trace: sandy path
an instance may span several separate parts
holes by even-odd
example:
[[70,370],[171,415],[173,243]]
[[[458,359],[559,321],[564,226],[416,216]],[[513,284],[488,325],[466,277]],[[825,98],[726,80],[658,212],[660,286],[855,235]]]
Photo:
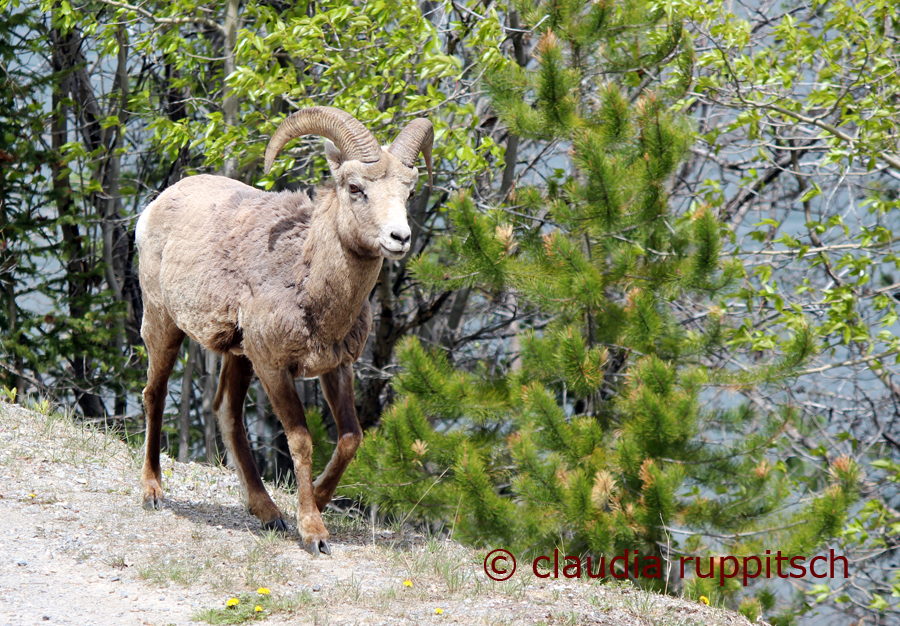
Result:
[[[139,455],[114,438],[73,424],[64,418],[41,415],[0,402],[0,625],[194,625],[200,611],[210,608],[223,611],[227,600],[242,593],[253,602],[257,587],[270,588],[271,607],[257,617],[268,624],[601,624],[611,626],[702,626],[750,624],[743,617],[727,611],[611,585],[580,581],[535,579],[529,568],[520,567],[511,580],[499,584],[487,579],[483,571],[483,554],[452,543],[416,536],[403,537],[336,512],[325,519],[332,534],[333,556],[314,558],[302,550],[292,536],[265,534],[240,505],[236,476],[226,468],[163,461],[166,503],[160,512],[145,512],[139,505]],[[292,496],[275,490],[275,502],[290,515]]]

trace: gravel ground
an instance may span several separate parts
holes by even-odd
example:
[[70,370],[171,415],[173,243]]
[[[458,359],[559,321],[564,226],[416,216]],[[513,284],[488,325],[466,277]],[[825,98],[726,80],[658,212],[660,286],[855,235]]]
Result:
[[[166,499],[163,511],[146,513],[140,506],[140,455],[116,439],[58,416],[45,415],[0,402],[0,625],[177,625],[203,623],[202,618],[225,621],[236,613],[224,607],[227,600],[242,594],[243,603],[255,602],[257,587],[269,588],[266,606],[254,619],[269,624],[537,624],[631,626],[744,626],[750,622],[735,613],[678,599],[641,592],[628,586],[584,581],[536,579],[528,567],[522,567],[505,583],[490,581],[482,570],[485,554],[445,541],[376,528],[341,513],[327,513],[326,524],[331,533],[333,556],[313,558],[301,549],[293,535],[266,534],[240,504],[237,479],[230,470],[194,463],[182,464],[163,457]],[[294,511],[290,494],[270,488],[277,503],[289,517]]]

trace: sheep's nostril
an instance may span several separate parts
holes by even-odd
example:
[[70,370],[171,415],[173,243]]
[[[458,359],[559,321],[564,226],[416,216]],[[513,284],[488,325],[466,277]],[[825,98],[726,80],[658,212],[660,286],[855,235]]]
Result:
[[406,232],[396,231],[391,232],[391,238],[402,244],[406,244],[410,239],[410,233]]

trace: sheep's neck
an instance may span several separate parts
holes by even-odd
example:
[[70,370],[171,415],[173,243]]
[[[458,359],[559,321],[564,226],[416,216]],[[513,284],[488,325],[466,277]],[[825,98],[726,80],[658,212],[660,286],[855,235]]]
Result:
[[350,330],[378,279],[382,264],[382,257],[363,257],[341,243],[335,220],[331,211],[325,211],[312,220],[304,248],[304,264],[309,270],[304,282],[307,306],[314,311],[318,329],[323,343],[337,342],[342,340]]

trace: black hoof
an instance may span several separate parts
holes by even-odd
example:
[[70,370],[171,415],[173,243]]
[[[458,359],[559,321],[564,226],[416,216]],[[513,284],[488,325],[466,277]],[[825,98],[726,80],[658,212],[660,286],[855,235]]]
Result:
[[282,532],[288,532],[288,527],[285,521],[281,518],[277,518],[277,519],[267,522],[262,525],[263,529],[268,531],[271,530]]
[[143,509],[149,511],[158,510],[162,510],[162,498],[149,497],[143,500]]
[[317,556],[321,553],[327,555],[331,555],[331,549],[327,541],[323,540],[319,540],[311,543],[307,543],[303,542],[303,548],[313,556]]

